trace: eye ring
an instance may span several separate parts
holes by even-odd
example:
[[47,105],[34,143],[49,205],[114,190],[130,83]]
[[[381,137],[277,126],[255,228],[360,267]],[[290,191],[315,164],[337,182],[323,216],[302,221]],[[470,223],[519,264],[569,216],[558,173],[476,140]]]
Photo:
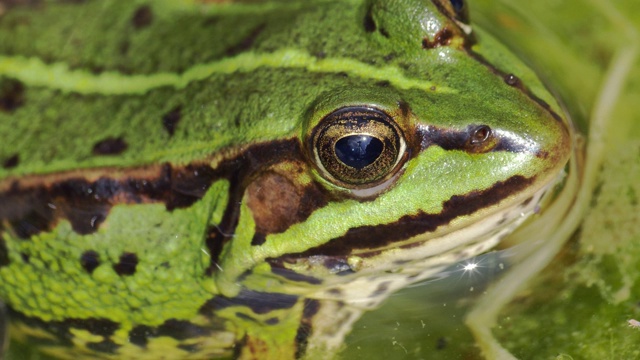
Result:
[[404,158],[406,153],[406,144],[403,133],[391,116],[380,110],[369,106],[348,106],[336,110],[323,117],[311,133],[309,141],[310,151],[316,166],[323,177],[339,186],[350,188],[368,188],[378,185],[393,176]]

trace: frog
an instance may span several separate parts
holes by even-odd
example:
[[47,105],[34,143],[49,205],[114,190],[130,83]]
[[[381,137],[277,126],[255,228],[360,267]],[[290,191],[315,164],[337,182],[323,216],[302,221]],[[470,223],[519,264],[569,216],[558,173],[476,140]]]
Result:
[[449,265],[491,250],[523,224],[535,223],[558,198],[575,196],[575,187],[565,185],[578,175],[576,129],[554,95],[525,63],[483,29],[472,24],[465,0],[165,1],[66,1],[4,2],[0,4],[0,274],[0,298],[6,304],[12,341],[26,343],[53,358],[136,359],[238,358],[243,359],[331,358],[338,352],[355,321],[399,289],[433,276]]

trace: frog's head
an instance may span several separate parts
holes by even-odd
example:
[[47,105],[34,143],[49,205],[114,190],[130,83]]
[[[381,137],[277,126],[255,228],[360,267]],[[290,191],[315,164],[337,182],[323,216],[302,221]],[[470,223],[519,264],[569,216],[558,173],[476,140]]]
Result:
[[296,274],[288,278],[304,282],[327,281],[334,273],[344,279],[354,272],[399,270],[400,265],[432,258],[435,263],[448,263],[471,256],[492,246],[535,210],[545,192],[560,178],[571,151],[570,125],[560,114],[558,105],[536,76],[509,52],[469,25],[464,2],[443,1],[372,1],[362,13],[368,58],[374,63],[387,62],[371,71],[324,87],[303,114],[296,136],[280,143],[274,152],[265,147],[252,151],[251,157],[269,157],[267,165],[253,173],[244,193],[239,223],[254,230],[244,234],[244,245],[235,244],[224,250],[223,269],[232,264],[241,270],[261,263],[265,272],[286,273],[288,268]]

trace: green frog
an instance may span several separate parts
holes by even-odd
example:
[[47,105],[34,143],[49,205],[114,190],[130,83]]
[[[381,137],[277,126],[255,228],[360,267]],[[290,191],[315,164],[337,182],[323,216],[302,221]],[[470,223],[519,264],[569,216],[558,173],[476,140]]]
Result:
[[569,160],[576,148],[574,129],[560,106],[532,70],[487,33],[469,22],[468,5],[463,0],[165,1],[12,1],[0,3],[0,297],[7,305],[12,337],[56,358],[133,359],[203,359],[225,357],[248,359],[327,358],[340,349],[344,337],[363,312],[378,307],[392,292],[429,277],[449,265],[493,248],[523,223],[534,221],[561,195],[573,196],[575,188],[563,186],[577,171]]

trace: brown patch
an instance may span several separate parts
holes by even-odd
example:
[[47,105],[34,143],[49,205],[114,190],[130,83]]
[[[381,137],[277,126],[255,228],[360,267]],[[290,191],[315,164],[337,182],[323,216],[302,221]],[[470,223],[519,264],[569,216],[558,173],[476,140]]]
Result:
[[427,37],[423,38],[422,43],[422,49],[432,49],[440,46],[444,46],[449,45],[451,41],[455,34],[448,26],[446,26],[438,32],[434,37],[432,41]]
[[18,154],[14,154],[8,158],[3,162],[3,168],[6,169],[11,169],[16,167],[19,163],[19,156]]
[[281,174],[273,172],[266,172],[250,184],[247,190],[247,204],[251,209],[256,225],[256,231],[265,234],[283,232],[293,224],[304,221],[312,211],[325,204],[317,203],[324,198],[315,199],[313,195],[319,192],[315,185],[306,186],[295,183],[295,179],[290,179]]
[[143,5],[136,9],[132,17],[131,22],[135,29],[141,29],[146,27],[150,25],[153,21],[154,16],[151,7],[147,5]]
[[429,233],[459,217],[471,214],[479,210],[495,205],[512,194],[521,190],[532,184],[536,178],[527,178],[518,175],[501,182],[497,182],[491,187],[482,191],[475,191],[465,195],[455,196],[444,202],[442,211],[437,214],[420,213],[413,215],[406,215],[392,223],[381,225],[369,225],[349,229],[345,235],[331,240],[323,245],[308,250],[298,254],[287,254],[279,259],[293,262],[297,259],[320,255],[329,257],[334,256],[346,256],[360,249],[379,249],[424,233]]
[[163,126],[170,136],[173,136],[175,132],[175,128],[181,119],[181,108],[179,105],[162,117],[162,122]]
[[117,138],[110,137],[105,139],[104,139],[95,144],[92,151],[94,155],[117,155],[123,153],[127,149],[128,145],[121,137]]
[[9,79],[0,83],[0,112],[5,112],[10,113],[14,111],[24,104],[25,98],[25,87],[20,81]]

